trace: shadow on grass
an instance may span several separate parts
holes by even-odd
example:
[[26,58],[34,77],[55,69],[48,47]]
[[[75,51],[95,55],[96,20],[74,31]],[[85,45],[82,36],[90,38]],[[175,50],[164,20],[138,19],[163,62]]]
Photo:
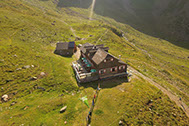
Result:
[[71,55],[62,55],[55,53],[54,54],[56,55],[67,58],[72,58],[73,54]]
[[100,84],[100,88],[104,89],[107,88],[112,88],[122,84],[123,83],[127,83],[128,82],[128,78],[126,77],[115,77],[117,78],[112,78],[108,79],[95,81],[86,83],[78,83],[79,88],[81,86],[85,87],[83,88],[93,87],[91,88],[96,89],[98,85],[99,84]]

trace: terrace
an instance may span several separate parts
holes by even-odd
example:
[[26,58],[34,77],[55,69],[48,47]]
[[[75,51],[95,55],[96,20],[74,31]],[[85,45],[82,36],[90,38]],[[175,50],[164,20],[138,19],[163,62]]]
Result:
[[72,62],[72,66],[76,74],[76,78],[79,83],[83,83],[93,81],[98,80],[99,77],[98,76],[96,69],[92,69],[94,68],[91,62],[89,61],[85,58],[82,58],[76,61]]

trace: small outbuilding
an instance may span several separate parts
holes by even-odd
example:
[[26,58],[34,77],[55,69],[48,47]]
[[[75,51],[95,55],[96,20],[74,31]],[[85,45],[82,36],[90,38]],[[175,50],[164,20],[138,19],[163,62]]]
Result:
[[74,55],[72,54],[76,51],[76,47],[75,42],[58,42],[56,45],[56,50],[53,52],[56,54],[64,56],[69,56]]

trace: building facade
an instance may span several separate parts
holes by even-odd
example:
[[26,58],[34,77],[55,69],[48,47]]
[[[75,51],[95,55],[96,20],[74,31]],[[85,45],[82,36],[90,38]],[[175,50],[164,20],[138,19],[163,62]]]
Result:
[[[105,79],[120,76],[127,76],[127,64],[122,61],[109,53],[108,51],[109,49],[108,47],[104,47],[104,45],[93,45],[89,43],[85,43],[80,47],[81,55],[80,61],[78,62],[80,67],[82,67],[83,72],[78,69],[78,71],[75,69],[76,72],[78,72],[76,79],[80,82],[90,81],[87,77],[88,76],[89,77],[90,75],[90,78],[94,77],[96,80],[101,79]],[[82,80],[80,75],[88,75],[85,77],[83,77],[84,79]],[[94,79],[90,79],[93,80],[95,80]],[[76,64],[75,66],[77,66]],[[83,70],[84,69],[86,70]],[[80,73],[82,74],[79,74]]]

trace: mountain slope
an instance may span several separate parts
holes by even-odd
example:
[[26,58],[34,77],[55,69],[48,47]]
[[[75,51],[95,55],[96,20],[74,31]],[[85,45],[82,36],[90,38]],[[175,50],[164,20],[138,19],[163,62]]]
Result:
[[[189,25],[188,27],[189,21],[189,9],[188,11],[189,2],[186,0],[165,0],[167,1],[161,0],[150,0],[152,1],[146,0],[118,0],[120,1],[114,0],[96,0],[95,11],[98,14],[112,18],[119,22],[125,23],[130,25],[142,32],[153,36],[168,40],[174,44],[188,49],[189,47],[188,40],[189,42]],[[59,5],[59,6],[66,7],[82,7],[86,8],[90,7],[91,0],[86,1],[82,0],[78,1],[76,5],[72,3],[76,3],[77,0],[75,0],[69,1],[69,4],[67,4],[67,0],[60,0]]]

